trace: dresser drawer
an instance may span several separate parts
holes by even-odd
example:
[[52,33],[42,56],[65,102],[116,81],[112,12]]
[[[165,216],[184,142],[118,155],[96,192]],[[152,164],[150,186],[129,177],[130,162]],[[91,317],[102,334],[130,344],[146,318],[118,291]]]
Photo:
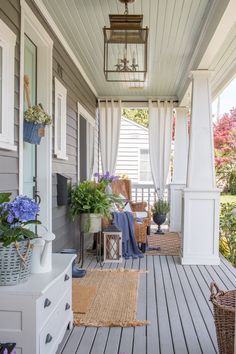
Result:
[[39,332],[42,329],[52,313],[58,305],[65,293],[69,291],[72,287],[72,274],[71,267],[59,277],[55,283],[53,283],[51,287],[47,290],[43,296],[38,299],[37,304],[38,328]]
[[72,319],[72,308],[71,304],[72,300],[72,293],[70,288],[64,295],[60,302],[45,325],[41,331],[39,340],[40,346],[40,354],[51,354],[56,352],[58,346],[63,338],[66,329],[68,324]]

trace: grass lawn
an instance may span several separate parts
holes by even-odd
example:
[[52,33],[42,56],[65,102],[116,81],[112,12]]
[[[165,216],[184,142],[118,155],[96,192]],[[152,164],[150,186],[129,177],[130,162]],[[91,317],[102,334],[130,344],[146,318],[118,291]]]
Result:
[[220,198],[220,202],[223,203],[236,203],[236,195],[225,194],[221,194]]

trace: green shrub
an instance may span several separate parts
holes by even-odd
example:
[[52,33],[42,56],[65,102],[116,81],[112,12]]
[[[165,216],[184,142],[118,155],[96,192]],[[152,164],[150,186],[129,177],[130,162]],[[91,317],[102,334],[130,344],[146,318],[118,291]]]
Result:
[[229,186],[230,192],[232,195],[236,195],[236,169],[234,169],[231,173],[231,175],[229,181]]
[[236,266],[236,203],[223,203],[225,204],[221,204],[220,221],[220,251],[232,264]]

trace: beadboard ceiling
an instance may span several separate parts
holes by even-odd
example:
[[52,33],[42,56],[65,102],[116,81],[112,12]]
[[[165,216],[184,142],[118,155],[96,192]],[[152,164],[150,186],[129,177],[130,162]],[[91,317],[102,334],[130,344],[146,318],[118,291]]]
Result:
[[[131,83],[124,83],[106,82],[103,71],[103,35],[102,28],[105,26],[109,27],[109,14],[123,14],[125,6],[117,0],[42,0],[47,10],[70,47],[76,56],[83,70],[96,91],[99,97],[111,96],[122,97],[130,96],[134,97],[178,97],[179,89],[183,82],[181,82],[186,75],[186,70],[196,47],[198,39],[214,0],[137,0],[129,6],[129,14],[144,14],[143,25],[149,27],[148,73],[146,82],[139,88],[132,88]],[[215,66],[220,65],[219,61]]]

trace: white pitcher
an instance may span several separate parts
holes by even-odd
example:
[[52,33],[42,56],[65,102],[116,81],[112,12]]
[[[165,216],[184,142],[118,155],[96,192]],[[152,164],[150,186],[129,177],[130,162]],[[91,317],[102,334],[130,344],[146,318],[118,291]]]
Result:
[[55,238],[55,234],[48,232],[42,237],[41,237],[34,239],[34,243],[32,259],[32,268],[31,273],[46,273],[51,271],[52,267],[52,242]]

